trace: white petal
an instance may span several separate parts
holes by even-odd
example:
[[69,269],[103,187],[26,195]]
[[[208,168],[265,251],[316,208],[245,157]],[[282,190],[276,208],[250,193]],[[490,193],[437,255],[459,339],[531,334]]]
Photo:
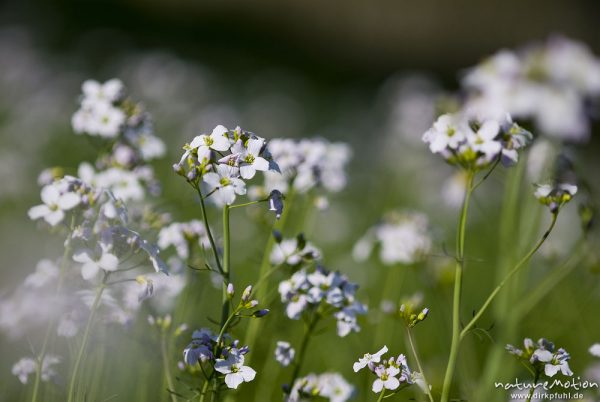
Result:
[[38,205],[33,207],[29,209],[28,214],[29,218],[33,220],[43,217],[51,212],[50,208],[47,205],[43,204],[42,205]]
[[549,377],[553,377],[559,371],[560,367],[560,366],[557,365],[547,364],[545,366],[545,374]]
[[262,147],[264,143],[264,139],[249,139],[247,148],[249,153],[255,156],[258,156]]
[[81,249],[74,252],[73,257],[72,257],[74,261],[81,263],[86,263],[94,261],[91,257],[91,251],[88,249]]
[[203,176],[203,181],[209,185],[211,190],[219,186],[220,186],[220,177],[217,173],[211,172],[207,173]]
[[373,392],[378,393],[382,391],[384,385],[382,380],[378,379],[376,379],[373,384],[372,387]]
[[254,160],[253,165],[256,170],[264,171],[267,171],[269,168],[269,162],[265,159],[261,157],[258,157]]
[[243,179],[251,179],[255,176],[256,172],[256,170],[253,165],[242,165],[240,168],[240,174]]
[[45,215],[44,218],[51,226],[54,226],[63,220],[64,216],[64,212],[61,210],[55,210],[57,211],[52,211]]
[[104,253],[98,262],[98,265],[103,269],[107,271],[114,271],[118,268],[119,262],[118,258],[114,255],[109,253]]
[[235,200],[236,197],[235,192],[233,186],[229,185],[218,190],[216,194],[223,204],[232,205]]
[[254,380],[254,379],[256,375],[256,371],[250,367],[246,366],[242,366],[239,372],[242,376],[244,381],[247,382]]
[[205,141],[206,135],[199,135],[194,138],[190,144],[190,147],[193,149],[197,148],[200,146],[205,145]]
[[353,368],[354,372],[357,372],[366,366],[366,363],[364,362],[356,362],[353,364]]
[[59,191],[55,185],[50,184],[41,189],[41,198],[44,203],[48,205],[52,205],[56,203],[59,199],[60,195]]
[[385,387],[390,390],[394,390],[398,388],[400,384],[399,380],[395,377],[389,377],[388,380],[385,381]]
[[68,210],[73,208],[79,204],[81,200],[81,198],[76,194],[71,192],[61,195],[57,203],[60,209],[64,210]]
[[82,276],[85,280],[89,280],[94,278],[97,274],[99,270],[99,266],[94,262],[89,262],[85,264],[84,264],[82,268]]
[[482,138],[487,140],[491,140],[495,138],[497,135],[499,131],[500,128],[499,123],[493,120],[489,120],[483,123],[483,124],[478,131],[478,135]]
[[231,389],[237,389],[237,388],[243,381],[243,379],[241,375],[237,373],[230,373],[225,376],[225,382],[227,386]]

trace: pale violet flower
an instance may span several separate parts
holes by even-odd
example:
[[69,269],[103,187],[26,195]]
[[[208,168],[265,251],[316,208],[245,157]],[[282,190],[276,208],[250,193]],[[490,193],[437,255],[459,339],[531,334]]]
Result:
[[279,265],[284,263],[295,267],[304,261],[310,261],[319,259],[321,255],[321,251],[312,244],[296,237],[292,239],[284,239],[275,245],[272,250],[270,256],[270,261],[272,265]]
[[388,349],[385,345],[379,351],[373,354],[366,353],[363,357],[359,358],[359,360],[353,364],[353,368],[354,372],[358,372],[360,370],[364,368],[370,363],[379,363],[383,354],[387,353]]
[[374,371],[378,378],[374,382],[371,389],[376,393],[380,393],[384,388],[389,390],[393,390],[397,389],[400,385],[400,380],[394,376],[400,373],[400,369],[394,366],[386,367],[382,365],[376,366]]
[[458,117],[450,114],[444,114],[437,119],[432,128],[425,132],[423,136],[423,141],[427,142],[432,153],[444,153],[448,149],[457,150],[460,144],[465,140],[466,136],[464,127],[464,123],[460,121]]
[[239,169],[228,165],[220,164],[216,166],[216,172],[212,172],[206,173],[203,177],[204,182],[207,184],[209,194],[212,200],[219,206],[230,205],[235,201],[236,195],[244,195],[246,192],[246,187],[244,181],[238,178],[239,173]]
[[119,264],[119,260],[117,256],[111,252],[112,247],[103,243],[99,243],[94,250],[90,249],[80,249],[73,253],[73,260],[82,264],[82,277],[86,280],[91,280],[97,275],[100,270],[109,271],[113,271],[117,270]]
[[227,359],[216,359],[214,369],[220,373],[225,374],[225,382],[228,388],[235,389],[243,382],[250,382],[255,378],[256,372],[250,366],[244,366],[244,356],[231,353]]
[[61,191],[60,181],[44,186],[41,191],[41,197],[43,204],[35,206],[29,209],[28,214],[31,220],[36,220],[42,218],[51,226],[55,226],[63,220],[65,216],[65,212],[71,210],[80,204],[81,200],[80,196],[74,192],[66,191]]
[[282,341],[278,341],[276,345],[275,353],[275,357],[276,361],[280,363],[284,367],[289,366],[293,360],[295,355],[295,351],[290,344],[290,343]]
[[323,398],[331,402],[347,402],[354,394],[354,387],[343,378],[339,373],[331,372],[327,372],[318,375],[311,373],[303,377],[297,379],[294,383],[290,392],[285,398],[285,402],[298,402],[312,399],[315,397]]
[[[28,384],[29,375],[34,374],[38,364],[33,358],[22,358],[12,366],[12,374],[18,377],[19,381],[24,384]],[[46,355],[43,361],[40,376],[41,376],[41,380],[45,382],[56,376],[57,374],[53,366],[61,362],[61,358],[54,355]]]
[[570,356],[564,349],[560,349],[555,353],[545,350],[538,349],[534,353],[532,358],[544,363],[544,372],[548,377],[552,377],[560,371],[563,375],[568,376],[574,375],[569,366],[568,361]]

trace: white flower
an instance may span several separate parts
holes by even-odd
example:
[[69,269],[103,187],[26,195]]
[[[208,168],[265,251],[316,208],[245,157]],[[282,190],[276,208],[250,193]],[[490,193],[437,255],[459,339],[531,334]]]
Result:
[[484,155],[483,160],[488,163],[497,158],[502,149],[502,144],[497,139],[500,128],[499,122],[492,120],[486,120],[479,128],[476,133],[471,130],[467,131],[467,137],[470,147],[476,152],[480,152]]
[[444,114],[439,117],[433,125],[433,127],[423,134],[423,141],[429,144],[431,152],[436,153],[440,153],[449,148],[457,151],[459,145],[465,138],[463,123],[454,115],[448,114]]
[[124,89],[123,83],[118,79],[111,79],[102,84],[94,80],[86,80],[82,85],[82,89],[84,96],[84,102],[99,103],[97,102],[111,103],[120,99]]
[[203,223],[198,220],[192,220],[192,221],[180,223],[181,222],[175,222],[161,229],[158,235],[158,240],[157,244],[163,251],[169,247],[172,246],[176,249],[177,254],[181,259],[185,260],[189,257],[190,251],[190,243],[194,246],[193,242],[204,248],[210,247],[210,243]]
[[227,136],[228,129],[221,125],[217,125],[210,135],[203,134],[195,137],[190,144],[190,151],[185,152],[180,163],[181,163],[188,157],[191,151],[196,150],[198,157],[198,161],[201,163],[210,159],[211,149],[217,151],[223,152],[229,150],[230,146],[230,142]]
[[594,343],[589,349],[589,353],[596,357],[600,357],[600,343]]
[[544,366],[544,372],[548,377],[552,377],[560,371],[564,375],[572,377],[573,373],[570,369],[567,361],[570,357],[563,349],[559,349],[555,354],[547,350],[537,349],[533,354],[532,359],[545,363]]
[[82,264],[82,277],[86,280],[91,280],[97,275],[100,270],[109,271],[113,271],[117,270],[119,264],[119,260],[117,256],[110,252],[112,248],[111,246],[103,243],[99,243],[94,250],[88,249],[81,249],[76,251],[73,255],[73,260]]
[[38,262],[35,272],[31,274],[26,277],[24,282],[24,286],[29,287],[36,288],[40,288],[49,282],[58,277],[59,269],[54,262],[47,259],[43,259]]
[[387,367],[380,365],[375,368],[375,373],[378,377],[374,382],[372,386],[373,392],[377,393],[381,392],[384,388],[389,390],[393,390],[397,389],[400,385],[400,380],[394,376],[400,373],[400,369],[394,366]]
[[57,327],[57,334],[66,338],[70,338],[76,335],[79,329],[77,324],[71,317],[67,316],[63,316],[60,320]]
[[265,142],[265,140],[261,138],[250,138],[247,143],[247,148],[242,144],[241,140],[238,140],[232,149],[232,153],[235,157],[239,165],[241,178],[250,179],[254,177],[257,171],[269,171],[269,163],[264,157],[260,156],[261,150]]
[[285,263],[289,265],[294,266],[299,264],[306,259],[307,260],[312,260],[319,259],[322,252],[309,242],[304,242],[302,250],[299,247],[300,245],[298,237],[292,239],[284,239],[273,247],[270,256],[270,261],[272,265],[279,265]]
[[65,215],[65,211],[71,210],[81,202],[81,198],[76,193],[61,191],[60,185],[60,181],[44,186],[41,191],[41,198],[44,203],[40,205],[30,208],[28,212],[30,219],[34,220],[42,218],[52,226],[55,226],[63,220]]
[[353,364],[353,368],[354,372],[357,372],[365,367],[370,363],[379,363],[383,354],[387,353],[388,349],[386,345],[384,347],[374,354],[367,353],[361,358]]
[[354,387],[349,383],[338,373],[323,373],[318,378],[320,392],[320,396],[328,398],[330,402],[345,402],[349,400],[354,393]]
[[290,365],[294,358],[295,354],[295,350],[291,347],[290,343],[282,341],[278,341],[275,351],[275,357],[276,361],[280,363],[284,367]]
[[225,382],[228,388],[235,389],[243,382],[250,382],[255,378],[256,372],[251,367],[243,365],[244,361],[244,356],[240,354],[235,354],[231,353],[227,359],[217,359],[214,366],[215,370],[225,375]]
[[112,105],[104,103],[99,103],[95,105],[93,112],[91,124],[88,126],[89,134],[96,134],[102,137],[111,138],[118,136],[125,121],[126,117],[124,112],[120,109],[112,106]]
[[216,168],[216,172],[212,172],[206,173],[203,177],[204,182],[207,184],[209,193],[216,204],[220,206],[233,204],[237,195],[243,195],[246,193],[246,189],[244,181],[238,178],[239,169],[230,165],[219,164]]
[[[38,363],[32,358],[22,358],[12,366],[12,374],[18,377],[21,383],[27,384],[29,375],[35,373]],[[60,357],[52,355],[46,355],[43,362],[40,375],[42,381],[48,381],[57,374],[52,366],[60,363],[61,359]]]

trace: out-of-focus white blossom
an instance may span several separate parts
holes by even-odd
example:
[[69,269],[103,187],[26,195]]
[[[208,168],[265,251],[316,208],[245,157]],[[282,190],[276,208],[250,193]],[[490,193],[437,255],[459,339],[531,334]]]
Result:
[[331,372],[328,372],[317,375],[312,373],[297,379],[292,386],[290,392],[285,399],[286,402],[298,402],[312,399],[315,397],[323,398],[331,402],[345,402],[351,399],[354,395],[355,391],[354,387],[343,378],[339,373]]
[[[18,377],[19,381],[24,384],[28,383],[29,376],[35,373],[38,365],[37,361],[32,358],[26,357],[21,359],[12,366],[12,374]],[[58,375],[53,366],[61,362],[61,358],[54,355],[46,355],[42,364],[40,375],[42,381],[46,382]]]
[[390,212],[384,216],[383,221],[370,229],[355,245],[353,251],[353,257],[358,261],[365,261],[370,255],[375,245],[379,246],[379,256],[384,265],[405,264],[411,264],[422,260],[431,250],[432,242],[428,218],[423,214],[415,212]]

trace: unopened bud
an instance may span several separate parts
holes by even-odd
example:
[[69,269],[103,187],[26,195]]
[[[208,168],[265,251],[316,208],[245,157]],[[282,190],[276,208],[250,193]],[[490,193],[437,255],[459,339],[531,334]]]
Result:
[[260,318],[263,317],[269,313],[269,309],[263,309],[256,311],[251,315],[256,318]]

